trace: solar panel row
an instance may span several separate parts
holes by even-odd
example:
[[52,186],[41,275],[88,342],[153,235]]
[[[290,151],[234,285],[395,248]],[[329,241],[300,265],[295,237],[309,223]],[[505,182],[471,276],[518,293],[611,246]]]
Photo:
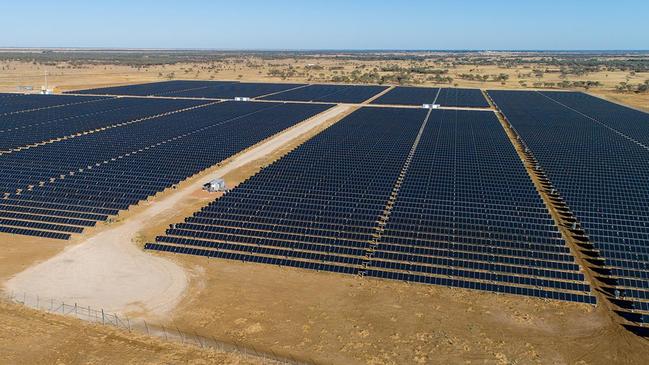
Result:
[[227,81],[210,81],[188,80],[176,80],[172,81],[167,81],[139,84],[90,89],[74,91],[68,93],[83,94],[106,95],[119,95],[142,96],[163,95],[174,92],[204,88],[210,86],[222,85],[232,83]]
[[206,103],[191,100],[154,99],[111,98],[96,101],[91,103],[77,104],[51,109],[44,109],[3,116],[0,128],[0,151],[13,149],[36,143],[47,141],[80,133],[118,125],[127,122],[200,105]]
[[472,279],[521,285],[534,289],[571,291],[587,302],[594,302],[594,297],[587,295],[590,289],[528,175],[495,115],[490,112],[439,110],[431,113],[388,220],[372,258],[370,267],[386,267],[405,274],[438,275],[455,279]]
[[176,92],[172,92],[162,95],[165,96],[186,97],[193,98],[224,98],[231,99],[237,97],[257,97],[265,95],[295,88],[304,84],[283,84],[261,83],[228,83],[226,84],[220,84],[182,91]]
[[265,100],[282,101],[313,101],[329,103],[360,103],[385,90],[386,86],[333,85],[317,85],[278,83],[256,83],[209,81],[169,81],[152,83],[77,91],[73,93],[108,95],[159,96],[195,98],[231,99],[237,97],[246,97],[255,98],[260,97]]
[[646,206],[649,199],[649,150],[645,143],[649,138],[649,115],[580,93],[489,91],[490,95],[529,149],[584,229],[610,275],[601,274],[609,284],[616,303],[627,310],[639,311],[629,317],[644,322],[649,312],[649,230],[649,211]]
[[[330,107],[326,105],[228,102],[204,106],[178,113],[158,117],[17,152],[0,156],[0,192],[5,194],[0,203],[0,227],[11,228],[24,227],[34,235],[43,234],[31,231],[70,232],[70,226],[83,228],[102,220],[185,179],[274,134]],[[75,227],[72,232],[80,231]]]
[[260,256],[273,260],[292,261],[296,266],[305,267],[313,264],[320,270],[339,271],[341,265],[347,267],[346,272],[357,273],[363,262],[369,242],[375,232],[378,217],[382,212],[425,115],[425,111],[416,109],[377,109],[365,108],[354,113],[304,144],[192,216],[167,231],[168,236],[158,238],[158,245],[148,248],[165,249],[169,245],[188,245],[201,250],[197,253],[202,255],[205,249],[210,250],[209,256],[230,258],[257,262]]
[[453,107],[464,107],[485,108],[490,107],[481,90],[477,89],[447,88],[442,88],[436,101],[436,103],[442,106]]
[[256,97],[291,89],[301,86],[306,86],[302,84],[274,83],[246,83],[230,81],[202,81],[179,80],[175,81],[170,81],[122,86],[76,91],[73,93],[84,94],[113,95],[148,96],[158,96],[200,98],[229,99],[237,97]]
[[435,104],[448,107],[463,107],[488,108],[489,106],[480,89],[445,88],[409,87],[400,86],[395,88],[373,101],[372,104],[387,105],[412,105]]
[[362,103],[375,95],[387,89],[387,86],[369,86],[347,85],[311,85],[283,92],[261,98],[267,100],[305,101],[345,103]]
[[374,100],[373,100],[371,104],[391,105],[414,105],[431,104],[435,101],[440,90],[439,88],[413,87],[406,87],[400,86],[393,89]]
[[[384,109],[362,108],[323,132],[179,224],[174,225],[145,248],[150,249],[240,260],[301,267],[395,279],[591,303],[595,302],[590,290],[497,119],[492,113],[460,111],[434,111],[420,134],[427,112],[417,109]],[[380,224],[387,213],[387,225]],[[396,196],[393,207],[389,201]]]
[[67,95],[41,95],[35,94],[31,95],[15,94],[0,94],[1,95],[5,95],[5,97],[0,98],[0,116],[3,118],[13,113],[18,113],[26,111],[38,109],[55,108],[68,105],[88,103],[99,100],[105,99],[105,97],[98,97],[92,96],[82,97],[78,97]]

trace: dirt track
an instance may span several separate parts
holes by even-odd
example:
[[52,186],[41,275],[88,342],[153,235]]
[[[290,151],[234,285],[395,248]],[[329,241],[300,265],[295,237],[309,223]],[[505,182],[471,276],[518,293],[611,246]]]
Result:
[[305,121],[239,155],[226,164],[188,186],[172,192],[162,199],[151,204],[122,223],[110,227],[65,250],[61,253],[16,275],[5,284],[5,290],[80,303],[118,313],[146,314],[150,316],[163,315],[169,312],[180,300],[187,286],[187,276],[181,267],[166,259],[145,253],[133,243],[138,238],[138,234],[151,222],[174,211],[178,204],[200,190],[204,181],[224,175],[240,167],[270,154],[292,140],[306,133],[327,121],[346,112],[350,107],[338,106]]

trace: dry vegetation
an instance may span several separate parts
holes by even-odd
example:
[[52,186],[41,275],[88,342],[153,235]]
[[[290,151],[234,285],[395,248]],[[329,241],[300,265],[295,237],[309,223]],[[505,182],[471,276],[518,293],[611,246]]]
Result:
[[567,89],[585,91],[649,111],[649,53],[609,54],[569,53],[509,53],[505,52],[457,53],[329,53],[261,52],[257,53],[179,52],[43,52],[0,52],[0,91],[16,91],[18,86],[29,86],[37,90],[44,84],[44,73],[49,73],[48,83],[61,91],[120,84],[176,79],[230,80],[276,82],[357,83],[486,88],[502,88]]
[[94,325],[68,317],[49,314],[29,309],[19,305],[0,302],[0,363],[13,365],[50,364],[172,364],[262,364],[259,360],[228,353],[221,353],[164,341],[158,339],[118,330],[106,326]]

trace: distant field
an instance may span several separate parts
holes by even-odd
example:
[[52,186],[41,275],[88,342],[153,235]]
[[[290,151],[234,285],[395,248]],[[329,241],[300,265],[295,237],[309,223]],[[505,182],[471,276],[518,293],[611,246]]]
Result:
[[[324,54],[229,54],[214,56],[175,55],[167,57],[135,54],[126,57],[106,54],[82,57],[78,55],[63,53],[47,57],[36,53],[33,58],[0,53],[0,92],[15,92],[18,86],[30,86],[37,90],[45,83],[45,72],[48,72],[48,85],[63,91],[173,79],[230,80],[297,83],[376,83],[430,86],[449,86],[486,89],[557,88],[586,91],[637,107],[649,110],[649,93],[620,92],[615,89],[623,82],[635,87],[649,80],[649,57],[645,55],[549,55],[500,53],[496,54],[356,54],[346,55]],[[591,84],[587,89],[581,85]]]

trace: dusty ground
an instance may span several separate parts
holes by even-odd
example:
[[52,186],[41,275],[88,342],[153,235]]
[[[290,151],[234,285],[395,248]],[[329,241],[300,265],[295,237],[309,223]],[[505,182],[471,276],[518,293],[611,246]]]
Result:
[[0,363],[14,365],[23,364],[27,365],[36,364],[197,364],[262,364],[259,360],[232,354],[220,353],[163,341],[153,338],[117,330],[107,326],[92,325],[72,318],[49,314],[29,309],[19,305],[0,302]]
[[0,236],[0,266],[0,282],[4,282],[13,275],[26,269],[34,264],[45,260],[55,255],[63,250],[69,243],[64,241],[34,237],[30,237],[6,234],[2,233]]

